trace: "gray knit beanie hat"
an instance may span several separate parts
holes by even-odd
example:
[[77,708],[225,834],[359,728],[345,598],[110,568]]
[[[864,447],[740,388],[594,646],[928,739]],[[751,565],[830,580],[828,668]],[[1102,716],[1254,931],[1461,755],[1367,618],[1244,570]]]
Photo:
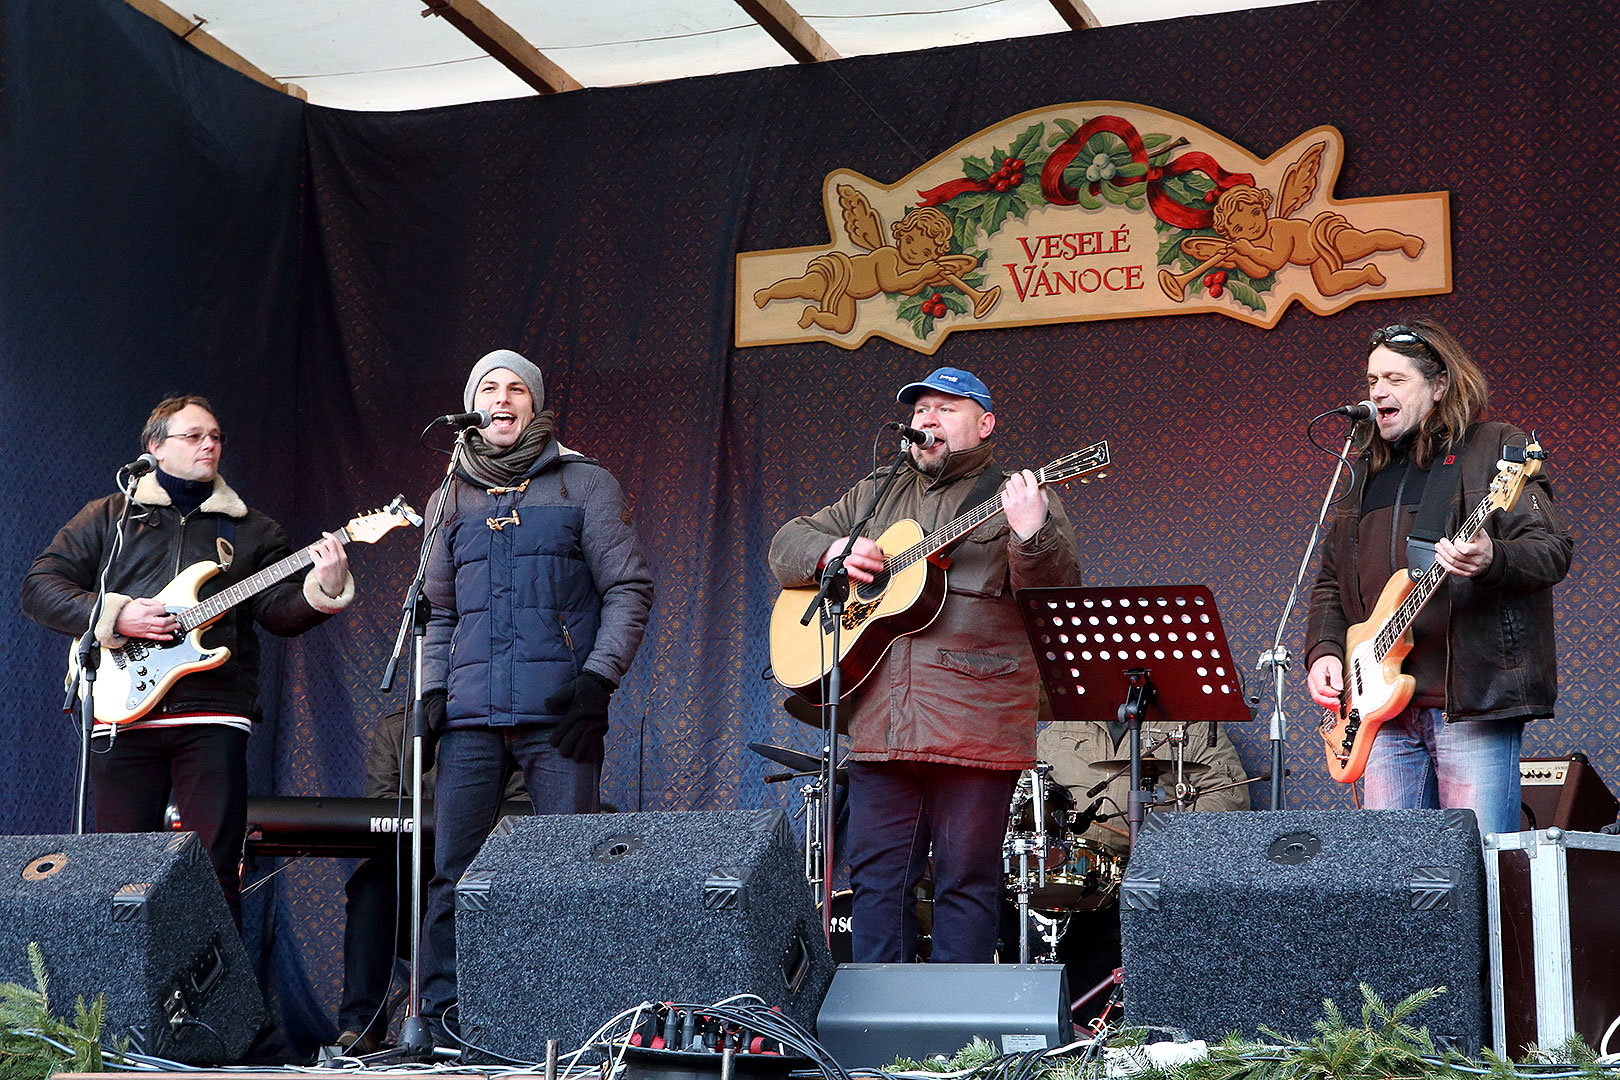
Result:
[[543,379],[540,370],[518,353],[505,349],[499,349],[488,353],[477,361],[468,377],[464,391],[464,408],[469,411],[474,410],[474,399],[478,385],[489,372],[498,368],[506,368],[517,374],[530,390],[535,414],[544,410],[545,394]]

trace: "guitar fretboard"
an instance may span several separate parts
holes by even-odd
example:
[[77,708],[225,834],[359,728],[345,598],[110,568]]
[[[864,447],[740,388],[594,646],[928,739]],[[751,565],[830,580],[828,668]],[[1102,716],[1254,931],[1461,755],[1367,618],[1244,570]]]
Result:
[[[187,633],[214,620],[235,606],[294,573],[313,564],[312,544],[227,588],[186,610],[177,617],[181,634]],[[350,539],[347,528],[340,528],[335,535],[341,543],[348,543]]]

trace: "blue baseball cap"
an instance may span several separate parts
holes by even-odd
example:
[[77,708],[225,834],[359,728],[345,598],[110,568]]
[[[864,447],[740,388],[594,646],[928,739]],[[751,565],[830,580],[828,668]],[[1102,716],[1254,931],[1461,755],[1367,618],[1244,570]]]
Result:
[[951,367],[940,367],[931,372],[921,381],[908,384],[897,393],[896,400],[903,404],[912,405],[925,390],[933,390],[973,400],[987,412],[993,412],[991,395],[984,383],[967,370]]

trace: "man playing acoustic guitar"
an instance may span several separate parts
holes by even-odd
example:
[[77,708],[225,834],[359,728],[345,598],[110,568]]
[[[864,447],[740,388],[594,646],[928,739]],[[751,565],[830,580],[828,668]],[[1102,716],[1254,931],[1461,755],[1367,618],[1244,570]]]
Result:
[[[246,743],[257,714],[259,651],[254,622],[283,637],[305,632],[348,605],[355,594],[343,544],[329,534],[308,549],[313,566],[305,577],[285,579],[230,609],[203,633],[210,647],[228,646],[231,655],[216,666],[186,674],[140,716],[117,726],[98,722],[90,776],[98,832],[154,832],[162,830],[170,791],[185,829],[199,833],[234,918],[241,925],[240,871],[247,812]],[[218,475],[224,436],[206,399],[188,395],[160,401],[142,430],[142,445],[158,466],[135,482],[131,515],[107,585],[107,600],[94,632],[103,649],[121,648],[133,640],[172,641],[181,626],[164,601],[154,598],[181,569],[199,563],[229,563],[208,582],[213,596],[294,553],[280,525],[247,505]],[[75,636],[85,631],[126,499],[113,494],[84,506],[33,562],[20,590],[23,612],[45,627]]]
[[[1307,634],[1308,688],[1316,703],[1337,711],[1342,701],[1375,700],[1384,684],[1411,677],[1411,701],[1384,721],[1366,723],[1365,800],[1367,808],[1469,808],[1482,833],[1519,830],[1519,759],[1524,722],[1553,715],[1557,689],[1551,590],[1569,570],[1573,546],[1536,459],[1528,461],[1530,481],[1507,504],[1490,507],[1499,479],[1526,459],[1526,434],[1506,423],[1478,421],[1489,397],[1485,378],[1453,335],[1432,320],[1416,319],[1377,330],[1370,338],[1365,386],[1378,414],[1357,442],[1362,448],[1354,483],[1332,524],[1312,594]],[[1409,583],[1407,567],[1425,562],[1424,532],[1431,543],[1437,586],[1410,622],[1410,653],[1395,635],[1385,663],[1358,664],[1351,694],[1345,694],[1346,642],[1359,658],[1365,627],[1387,621]],[[1493,510],[1470,536],[1460,530],[1475,505]],[[1330,771],[1337,746],[1329,739]]]
[[[910,461],[876,513],[869,532],[876,534],[907,518],[929,531],[1001,492],[1006,516],[992,516],[950,549],[944,607],[927,627],[895,641],[845,705],[851,742],[849,852],[853,891],[853,959],[857,962],[905,962],[914,958],[917,932],[913,891],[932,856],[934,880],[933,961],[989,963],[995,950],[1002,881],[1001,849],[1017,772],[1033,766],[1039,677],[1013,596],[1015,587],[1079,585],[1080,570],[1073,532],[1058,501],[1028,471],[1002,474],[989,439],[996,425],[989,391],[979,379],[960,369],[941,368],[899,390],[897,400],[912,407],[910,425],[937,438],[927,449],[913,444]],[[818,567],[841,552],[846,538],[883,478],[863,480],[835,504],[786,523],[773,538],[769,562],[778,580],[788,588],[815,582]],[[885,552],[870,537],[858,537],[845,564],[853,584],[870,583],[884,568]]]

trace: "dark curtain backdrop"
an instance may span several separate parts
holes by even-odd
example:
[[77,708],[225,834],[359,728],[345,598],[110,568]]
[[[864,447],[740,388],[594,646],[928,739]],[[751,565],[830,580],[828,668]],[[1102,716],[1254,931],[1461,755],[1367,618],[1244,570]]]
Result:
[[[603,795],[624,810],[791,806],[794,797],[745,746],[751,739],[812,747],[762,677],[772,586],[764,552],[779,522],[830,500],[868,466],[873,429],[894,415],[893,390],[941,362],[975,369],[996,393],[1002,459],[1029,466],[1106,435],[1118,462],[1110,482],[1060,491],[1079,530],[1091,585],[1204,582],[1214,591],[1240,670],[1266,648],[1332,463],[1303,439],[1310,415],[1361,396],[1357,374],[1370,328],[1423,310],[1455,327],[1493,380],[1493,414],[1541,432],[1577,541],[1576,566],[1560,593],[1561,718],[1529,729],[1528,754],[1585,753],[1618,782],[1617,623],[1617,240],[1612,221],[1620,15],[1607,5],[1332,2],[935,51],[403,114],[346,113],[300,105],[214,67],[117,1],[0,0],[4,322],[0,404],[0,616],[8,662],[0,667],[0,714],[13,747],[0,780],[0,829],[61,832],[69,825],[75,735],[58,713],[63,643],[17,613],[14,593],[29,560],[79,504],[106,491],[154,400],[173,389],[210,394],[231,439],[226,475],[301,542],[403,491],[420,507],[442,464],[416,437],[431,416],[458,409],[465,370],[489,347],[516,347],[543,368],[563,441],[597,456],[620,477],[635,507],[659,586],[649,638],[615,701]],[[890,181],[980,128],[1037,105],[1094,99],[1135,101],[1186,115],[1266,156],[1315,124],[1336,124],[1348,142],[1341,198],[1444,189],[1452,194],[1455,292],[1423,301],[1375,301],[1323,319],[1295,307],[1272,332],[1211,315],[955,334],[932,360],[877,339],[855,353],[823,345],[731,349],[735,252],[825,242],[820,178],[840,166]],[[362,597],[349,614],[273,652],[252,766],[255,793],[354,795],[368,730],[397,701],[377,691],[416,538],[397,533],[352,555]],[[312,1038],[336,1003],[343,863],[306,859],[258,890],[255,931],[282,988],[290,1028]],[[1296,676],[1288,694],[1290,807],[1349,807],[1351,794],[1322,771],[1312,709]],[[1269,706],[1233,735],[1252,773],[1266,766]]]

